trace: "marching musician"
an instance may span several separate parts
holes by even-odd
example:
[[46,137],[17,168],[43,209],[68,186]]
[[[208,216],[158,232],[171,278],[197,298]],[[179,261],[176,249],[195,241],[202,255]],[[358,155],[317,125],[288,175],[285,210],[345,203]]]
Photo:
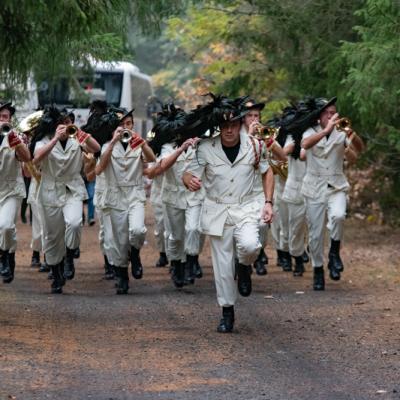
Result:
[[110,246],[107,258],[113,263],[115,272],[118,279],[117,288],[117,294],[127,294],[129,287],[128,265],[131,261],[132,276],[136,279],[142,279],[143,269],[140,258],[140,250],[144,243],[146,231],[147,231],[144,223],[146,198],[143,183],[143,171],[145,163],[155,161],[154,153],[143,138],[133,131],[134,123],[133,110],[129,111],[119,109],[115,111],[119,117],[119,125],[113,133],[109,141],[102,146],[100,160],[96,167],[96,175],[104,174],[104,190],[99,201],[104,217],[109,223],[104,223],[105,237],[110,238]]
[[[202,140],[197,148],[196,156],[184,173],[183,180],[187,188],[192,191],[197,191],[204,187],[206,194],[201,213],[200,222],[201,231],[209,236],[210,240],[218,303],[222,308],[222,318],[217,328],[220,333],[232,332],[234,324],[234,307],[237,297],[237,290],[243,296],[249,296],[252,290],[251,279],[251,266],[257,258],[261,248],[258,232],[259,218],[263,219],[265,223],[270,223],[272,219],[273,176],[266,158],[265,144],[240,131],[242,113],[232,102],[232,107],[227,107],[219,118],[220,134],[207,140]],[[265,200],[261,216],[259,202],[254,189],[254,184],[257,173],[262,175]],[[237,271],[237,286],[235,282],[235,254],[238,258]],[[227,105],[226,98],[223,104]]]
[[363,141],[350,129],[346,132],[338,129],[340,120],[336,107],[336,97],[329,100],[323,99],[317,99],[318,109],[318,120],[304,132],[301,145],[306,151],[306,170],[301,191],[305,198],[306,209],[309,228],[309,244],[312,263],[314,271],[314,281],[313,286],[314,290],[324,290],[325,286],[323,263],[324,236],[325,219],[327,215],[328,222],[327,226],[330,234],[330,245],[328,266],[330,278],[335,281],[340,280],[344,267],[340,255],[340,248],[343,237],[343,226],[346,213],[346,195],[349,185],[343,171],[344,160],[355,161],[358,152],[363,149]]
[[21,162],[27,162],[31,159],[28,148],[22,141],[11,125],[11,119],[15,112],[11,102],[0,102],[0,272],[4,283],[10,283],[14,280],[15,264],[15,254],[17,242],[16,237],[16,221],[18,213],[22,200],[26,195],[25,185],[22,174]]
[[42,176],[37,195],[43,219],[44,251],[46,255],[46,260],[52,271],[53,279],[51,289],[52,293],[62,293],[62,287],[65,283],[65,279],[73,279],[75,274],[74,257],[80,245],[83,204],[83,200],[87,199],[87,192],[81,174],[83,162],[82,149],[91,154],[100,150],[99,144],[91,136],[72,125],[71,116],[66,112],[62,112],[54,107],[49,107],[45,111],[38,127],[38,133],[31,145],[34,152],[34,164],[40,166]]

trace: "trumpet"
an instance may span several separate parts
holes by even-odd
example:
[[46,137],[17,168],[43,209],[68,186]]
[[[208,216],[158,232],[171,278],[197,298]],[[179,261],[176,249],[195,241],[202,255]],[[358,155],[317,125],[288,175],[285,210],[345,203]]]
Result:
[[133,133],[128,129],[123,129],[120,134],[120,141],[123,143],[129,143],[130,139],[131,140]]
[[351,122],[349,118],[344,117],[342,118],[341,118],[336,122],[335,126],[337,130],[342,131],[348,133],[352,131],[352,129]]
[[13,128],[11,124],[7,123],[4,123],[0,125],[0,135],[3,136],[8,136],[13,130]]
[[278,135],[279,131],[279,128],[275,128],[262,125],[259,125],[255,127],[255,137],[262,140],[268,140],[272,139],[275,140]]
[[76,138],[77,132],[78,134],[79,128],[75,125],[71,124],[66,127],[66,132],[69,138],[74,139],[72,138]]
[[288,162],[280,162],[276,163],[272,161],[269,158],[269,164],[271,168],[274,175],[278,175],[282,180],[286,181],[288,176]]

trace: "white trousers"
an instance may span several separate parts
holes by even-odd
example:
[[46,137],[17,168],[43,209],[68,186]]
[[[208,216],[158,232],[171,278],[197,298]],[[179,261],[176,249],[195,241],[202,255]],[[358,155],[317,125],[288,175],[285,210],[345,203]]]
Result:
[[288,202],[288,226],[289,230],[288,234],[289,238],[289,251],[291,255],[295,257],[300,256],[304,253],[305,244],[306,224],[306,208],[305,203],[292,203]]
[[166,251],[166,243],[164,235],[165,230],[164,223],[164,214],[163,207],[162,203],[156,202],[151,202],[155,220],[155,225],[154,234],[157,248],[160,253]]
[[324,257],[324,229],[326,218],[328,222],[327,227],[330,234],[330,238],[336,240],[342,240],[343,234],[343,226],[346,213],[346,193],[342,191],[330,191],[326,194],[324,202],[317,202],[309,198],[305,197],[307,220],[309,232],[309,245],[312,264],[313,267],[318,267],[323,266]]
[[274,206],[274,219],[271,225],[271,232],[274,243],[276,250],[289,251],[289,220],[288,203],[280,198],[276,198]]
[[43,249],[46,256],[46,262],[50,265],[55,265],[61,262],[65,255],[66,248],[75,249],[80,246],[81,236],[81,230],[83,203],[81,200],[74,199],[71,195],[67,195],[67,199],[65,205],[61,207],[56,207],[40,205],[40,209],[39,213],[42,215],[43,233]]
[[119,210],[111,208],[103,208],[104,235],[104,243],[109,243],[109,247],[105,246],[104,250],[110,263],[115,266],[127,268],[130,260],[129,255],[130,247],[132,246],[139,250],[143,246],[147,230],[144,223],[145,213],[145,202],[138,201],[129,205],[129,210]]
[[168,257],[172,260],[177,260],[186,261],[186,255],[198,255],[200,251],[200,238],[199,223],[200,219],[201,205],[192,206],[185,209],[179,209],[165,203],[165,210],[166,216],[165,221],[166,229],[169,234],[167,243],[168,247]]
[[259,253],[261,246],[258,237],[258,224],[255,220],[243,223],[239,226],[234,225],[228,216],[224,228],[222,236],[209,236],[210,240],[212,260],[216,287],[218,304],[222,307],[235,305],[237,297],[237,285],[234,279],[235,273],[235,254],[241,264],[250,265],[254,263]]
[[22,199],[14,197],[7,197],[4,201],[0,203],[0,250],[8,250],[15,253],[17,243],[16,236],[16,224],[18,212],[22,201]]
[[32,232],[31,247],[32,251],[41,252],[43,247],[42,240],[43,229],[42,222],[42,218],[40,214],[40,208],[36,202],[32,201],[30,204],[31,208],[32,218]]

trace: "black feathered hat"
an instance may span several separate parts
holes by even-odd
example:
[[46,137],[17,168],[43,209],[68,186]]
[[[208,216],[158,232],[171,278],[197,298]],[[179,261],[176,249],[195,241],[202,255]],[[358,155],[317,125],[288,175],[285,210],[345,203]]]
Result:
[[127,117],[132,116],[133,119],[133,113],[135,109],[131,109],[129,112],[126,108],[120,107],[110,107],[110,111],[111,111],[115,112],[120,120],[121,121]]
[[13,107],[11,102],[0,101],[0,111],[4,109],[8,109],[10,111],[10,115],[13,116],[16,110],[15,107]]
[[248,98],[246,102],[244,104],[244,108],[248,110],[248,111],[253,110],[263,110],[265,106],[265,103],[261,102],[257,102],[252,98]]

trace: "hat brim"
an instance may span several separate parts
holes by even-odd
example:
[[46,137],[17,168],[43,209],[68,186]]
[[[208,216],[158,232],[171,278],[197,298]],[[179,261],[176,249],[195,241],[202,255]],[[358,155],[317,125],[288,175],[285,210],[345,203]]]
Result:
[[328,102],[319,109],[319,113],[320,113],[326,109],[328,107],[336,103],[337,99],[337,97],[332,97]]
[[133,113],[135,109],[133,109],[124,114],[119,118],[120,120],[121,121],[128,117],[132,116],[133,118]]
[[257,103],[250,105],[252,106],[245,106],[245,108],[249,111],[254,109],[259,110],[260,110],[260,111],[264,109],[265,105],[265,103],[259,102],[261,103]]
[[16,110],[11,104],[13,103],[9,102],[7,103],[3,103],[5,104],[0,105],[0,111],[4,109],[8,109],[10,112],[11,116],[14,115],[14,114]]

